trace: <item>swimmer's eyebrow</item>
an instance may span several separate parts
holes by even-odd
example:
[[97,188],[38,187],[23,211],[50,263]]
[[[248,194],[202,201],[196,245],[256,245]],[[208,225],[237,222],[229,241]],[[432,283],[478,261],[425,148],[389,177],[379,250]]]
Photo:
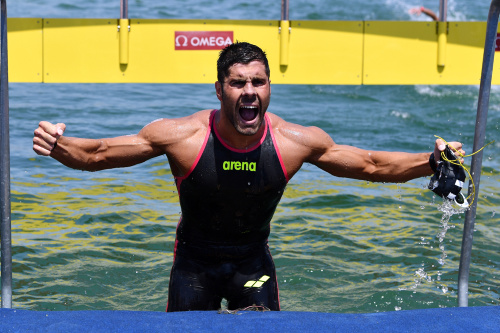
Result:
[[264,77],[259,75],[254,77],[246,78],[242,75],[241,76],[233,77],[234,78],[229,77],[227,82],[230,84],[243,84],[249,80],[255,85],[256,84],[260,85],[264,84],[269,81],[268,80],[267,77]]

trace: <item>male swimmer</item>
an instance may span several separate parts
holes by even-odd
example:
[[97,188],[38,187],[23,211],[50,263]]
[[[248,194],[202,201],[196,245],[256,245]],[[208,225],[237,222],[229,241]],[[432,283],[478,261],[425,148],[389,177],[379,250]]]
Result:
[[[271,94],[269,65],[265,53],[258,47],[249,43],[239,42],[223,48],[217,62],[218,80],[214,86],[220,105],[219,110],[204,110],[179,119],[161,119],[146,125],[138,134],[104,139],[85,139],[64,136],[65,124],[42,121],[34,132],[33,149],[39,155],[50,156],[70,168],[90,171],[131,166],[161,155],[166,155],[178,189],[182,214],[177,230],[174,259],[170,280],[167,311],[216,310],[220,308],[222,299],[226,299],[230,310],[257,305],[273,310],[280,310],[275,268],[268,246],[271,220],[287,184],[304,163],[310,163],[335,176],[379,182],[402,182],[433,174],[430,162],[437,163],[445,145],[441,139],[436,140],[433,154],[377,151],[369,151],[350,146],[336,144],[326,132],[316,127],[307,127],[287,122],[278,116],[267,111]],[[450,142],[456,150],[463,154],[461,142]]]

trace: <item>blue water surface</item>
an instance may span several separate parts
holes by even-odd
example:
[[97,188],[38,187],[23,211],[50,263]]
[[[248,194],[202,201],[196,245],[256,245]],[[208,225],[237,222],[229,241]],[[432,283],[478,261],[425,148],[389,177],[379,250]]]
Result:
[[[68,169],[51,159],[38,156],[31,149],[32,134],[40,120],[66,123],[68,136],[98,138],[137,133],[147,123],[162,117],[181,117],[202,109],[219,107],[212,84],[38,84],[16,83],[10,85],[11,151],[14,307],[35,310],[140,310],[165,311],[176,224],[180,217],[177,194],[166,158],[160,157],[131,168],[89,173]],[[274,218],[270,243],[277,268],[282,309],[292,311],[351,312],[373,312],[456,306],[458,269],[464,214],[455,214],[448,219],[439,208],[443,202],[426,189],[428,179],[422,178],[403,184],[375,184],[333,177],[313,166],[305,165],[290,183]],[[472,148],[479,86],[371,86],[275,85],[269,110],[291,122],[323,128],[336,142],[368,149],[417,152],[432,150],[436,133],[448,140],[461,140],[469,153]],[[500,305],[500,257],[498,253],[500,190],[500,89],[492,86],[486,141],[497,141],[485,148],[470,278],[470,305]],[[174,1],[130,0],[129,17],[147,18],[280,19],[281,2],[257,0]],[[439,1],[367,0],[338,1],[328,0],[291,0],[290,19],[313,20],[429,20],[408,14],[410,8],[423,5],[437,11]],[[8,2],[9,17],[106,18],[119,17],[120,1],[17,0]],[[449,20],[486,21],[488,1],[449,0]]]

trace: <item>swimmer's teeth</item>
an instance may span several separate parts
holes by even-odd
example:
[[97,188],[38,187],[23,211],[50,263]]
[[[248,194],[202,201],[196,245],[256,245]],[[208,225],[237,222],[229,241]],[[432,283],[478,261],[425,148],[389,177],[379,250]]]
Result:
[[241,117],[247,121],[249,121],[253,119],[257,116],[258,111],[258,107],[254,105],[243,105],[241,106],[240,107],[240,113]]

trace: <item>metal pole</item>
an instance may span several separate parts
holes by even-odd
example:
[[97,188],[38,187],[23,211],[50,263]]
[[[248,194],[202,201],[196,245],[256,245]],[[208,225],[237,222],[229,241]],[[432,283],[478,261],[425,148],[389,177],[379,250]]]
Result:
[[121,0],[120,13],[120,18],[124,19],[127,18],[128,18],[128,0]]
[[281,3],[281,21],[288,21],[289,19],[289,0],[282,0]]
[[10,160],[9,137],[9,106],[8,83],[8,65],[7,42],[7,19],[6,0],[1,0],[0,31],[0,55],[1,59],[0,68],[0,127],[0,178],[0,205],[1,210],[0,214],[1,218],[1,272],[2,294],[1,304],[2,308],[12,308],[12,264],[11,241],[11,215],[10,192]]
[[439,11],[439,21],[444,22],[448,21],[447,20],[447,0],[440,0]]
[[[496,41],[498,22],[500,11],[500,0],[492,0],[488,17],[481,78],[476,120],[473,152],[480,151],[472,156],[471,171],[472,179],[475,185],[475,191],[473,203],[467,212],[465,218],[460,262],[458,284],[458,306],[463,307],[468,307],[468,288],[469,272],[473,239],[473,234],[479,190],[483,151],[479,150],[484,146],[490,92],[492,76],[492,72]],[[469,196],[473,190],[471,181],[469,183]]]

